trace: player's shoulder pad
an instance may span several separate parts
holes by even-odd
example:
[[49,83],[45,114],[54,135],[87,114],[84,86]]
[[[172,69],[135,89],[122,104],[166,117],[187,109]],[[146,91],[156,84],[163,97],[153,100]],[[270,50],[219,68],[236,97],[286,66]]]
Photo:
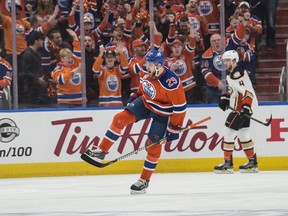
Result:
[[230,75],[231,79],[234,79],[235,80],[240,78],[244,76],[244,69],[238,66],[236,66],[233,71],[232,71]]
[[177,89],[181,82],[181,81],[177,75],[172,71],[166,67],[165,68],[165,72],[159,79],[159,81],[163,87],[169,90]]

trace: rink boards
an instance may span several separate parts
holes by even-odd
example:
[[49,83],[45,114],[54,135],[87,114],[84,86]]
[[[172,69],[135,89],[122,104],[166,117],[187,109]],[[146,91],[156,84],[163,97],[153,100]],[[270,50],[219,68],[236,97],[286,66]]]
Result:
[[[0,123],[0,178],[23,177],[83,175],[140,173],[146,153],[142,151],[105,168],[100,169],[87,164],[80,159],[80,154],[93,145],[98,145],[110,124],[113,117],[120,109],[87,109],[83,110],[53,110],[6,112],[1,112]],[[169,144],[163,145],[161,158],[157,167],[157,172],[200,172],[213,171],[213,167],[223,161],[223,154],[222,147],[224,122],[229,112],[224,112],[216,107],[188,107],[184,126],[211,116],[210,120],[180,135],[180,139]],[[255,150],[258,156],[259,170],[288,170],[288,145],[286,141],[288,137],[288,118],[287,111],[288,105],[277,104],[260,106],[253,117],[265,122],[272,113],[273,119],[271,125],[267,127],[253,121],[251,123],[251,136],[255,144]],[[123,130],[121,138],[114,144],[106,158],[108,161],[119,157],[144,145],[151,121],[147,120],[130,125]],[[238,166],[247,161],[236,136],[234,154],[234,170],[238,171]]]

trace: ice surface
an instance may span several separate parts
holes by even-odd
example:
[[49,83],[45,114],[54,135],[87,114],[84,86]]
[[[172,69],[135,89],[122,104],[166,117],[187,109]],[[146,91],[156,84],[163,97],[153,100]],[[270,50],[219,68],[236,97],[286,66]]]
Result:
[[72,216],[77,215],[90,216],[94,215],[107,216],[186,216],[195,215],[206,216],[215,215],[230,216],[235,215],[252,216],[281,216],[288,215],[288,171],[261,171],[257,174],[244,174],[236,172],[233,174],[195,173],[154,174],[145,195],[130,195],[130,186],[138,179],[139,175],[106,175],[62,177],[5,179],[0,179],[0,215],[10,216],[19,215],[41,215]]

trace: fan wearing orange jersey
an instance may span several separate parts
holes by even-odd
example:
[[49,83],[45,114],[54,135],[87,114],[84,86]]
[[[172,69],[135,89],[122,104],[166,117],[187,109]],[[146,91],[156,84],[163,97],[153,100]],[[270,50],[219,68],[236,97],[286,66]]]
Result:
[[[17,65],[18,71],[19,75],[21,71],[21,54],[27,47],[27,43],[25,37],[25,32],[29,31],[30,29],[30,24],[28,21],[21,19],[22,6],[21,5],[19,1],[15,1],[16,7],[16,12],[15,10],[16,19],[16,23],[13,23],[16,27],[16,51],[17,59],[18,67]],[[2,27],[4,34],[4,42],[6,53],[5,59],[12,65],[13,61],[13,56],[12,58],[13,51],[12,44],[12,19],[11,15],[5,15],[3,14],[5,13],[0,10],[0,25],[2,25]],[[1,2],[1,5],[5,3]]]
[[220,3],[220,1],[218,0],[199,0],[198,3],[198,11],[201,16],[205,16],[206,19],[208,23],[208,30],[210,35],[214,34],[215,33],[219,33],[220,31],[220,23],[219,10],[218,6]]
[[88,150],[84,153],[93,160],[102,161],[114,143],[120,138],[122,130],[129,124],[137,122],[146,119],[152,119],[151,127],[148,133],[148,138],[146,142],[147,150],[147,154],[141,174],[140,179],[130,187],[131,191],[131,194],[141,194],[145,193],[152,175],[155,169],[161,154],[162,145],[160,143],[165,136],[167,142],[179,139],[179,130],[181,129],[186,113],[186,101],[182,83],[175,73],[164,66],[165,58],[162,52],[158,50],[153,50],[148,53],[145,58],[145,65],[142,69],[140,79],[140,85],[138,91],[131,96],[129,103],[124,110],[115,115],[111,124],[100,144],[95,150]]
[[[116,45],[116,50],[108,50],[104,53],[104,48],[105,47],[101,46],[99,55],[95,61],[93,65],[93,71],[98,79],[99,87],[99,106],[123,106],[122,98],[121,94],[122,90],[121,78],[126,72],[128,67],[128,63],[124,47],[124,43],[118,41]],[[117,58],[116,53],[119,53],[120,65],[116,63]],[[105,65],[102,65],[104,60],[105,58]]]
[[193,24],[189,24],[189,30],[188,41],[185,45],[181,40],[177,38],[175,39],[175,34],[170,34],[171,32],[175,32],[175,25],[170,24],[169,37],[174,40],[166,40],[168,41],[172,41],[165,46],[165,50],[167,46],[172,50],[172,54],[166,59],[165,65],[171,69],[180,79],[182,83],[185,92],[186,98],[188,103],[192,103],[194,102],[192,89],[196,86],[196,84],[192,69],[193,60],[195,55],[195,42],[196,44],[195,37],[196,32],[194,29]]
[[73,38],[73,54],[70,49],[66,48],[61,49],[59,54],[61,61],[57,65],[55,69],[51,72],[51,76],[55,83],[56,83],[58,107],[77,107],[82,106],[82,102],[86,103],[86,98],[83,98],[82,93],[81,66],[80,68],[81,55],[80,42],[75,32],[70,29],[65,29]]
[[[11,4],[12,6],[11,0],[2,0],[0,6],[0,10],[3,15],[7,16],[11,16]],[[19,15],[21,16],[18,18],[24,19],[26,18],[25,9],[25,2],[27,1],[23,0],[15,0],[16,11],[18,8],[20,12]]]

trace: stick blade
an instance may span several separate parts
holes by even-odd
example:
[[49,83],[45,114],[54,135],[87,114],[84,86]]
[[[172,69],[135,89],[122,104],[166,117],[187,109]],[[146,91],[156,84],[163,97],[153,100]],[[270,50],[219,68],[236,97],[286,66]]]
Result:
[[271,113],[269,121],[266,123],[265,122],[265,126],[269,126],[271,124],[272,120],[272,115]]
[[91,165],[95,166],[99,168],[101,168],[105,167],[105,164],[103,164],[94,160],[86,154],[85,153],[81,155],[81,159],[90,164]]

